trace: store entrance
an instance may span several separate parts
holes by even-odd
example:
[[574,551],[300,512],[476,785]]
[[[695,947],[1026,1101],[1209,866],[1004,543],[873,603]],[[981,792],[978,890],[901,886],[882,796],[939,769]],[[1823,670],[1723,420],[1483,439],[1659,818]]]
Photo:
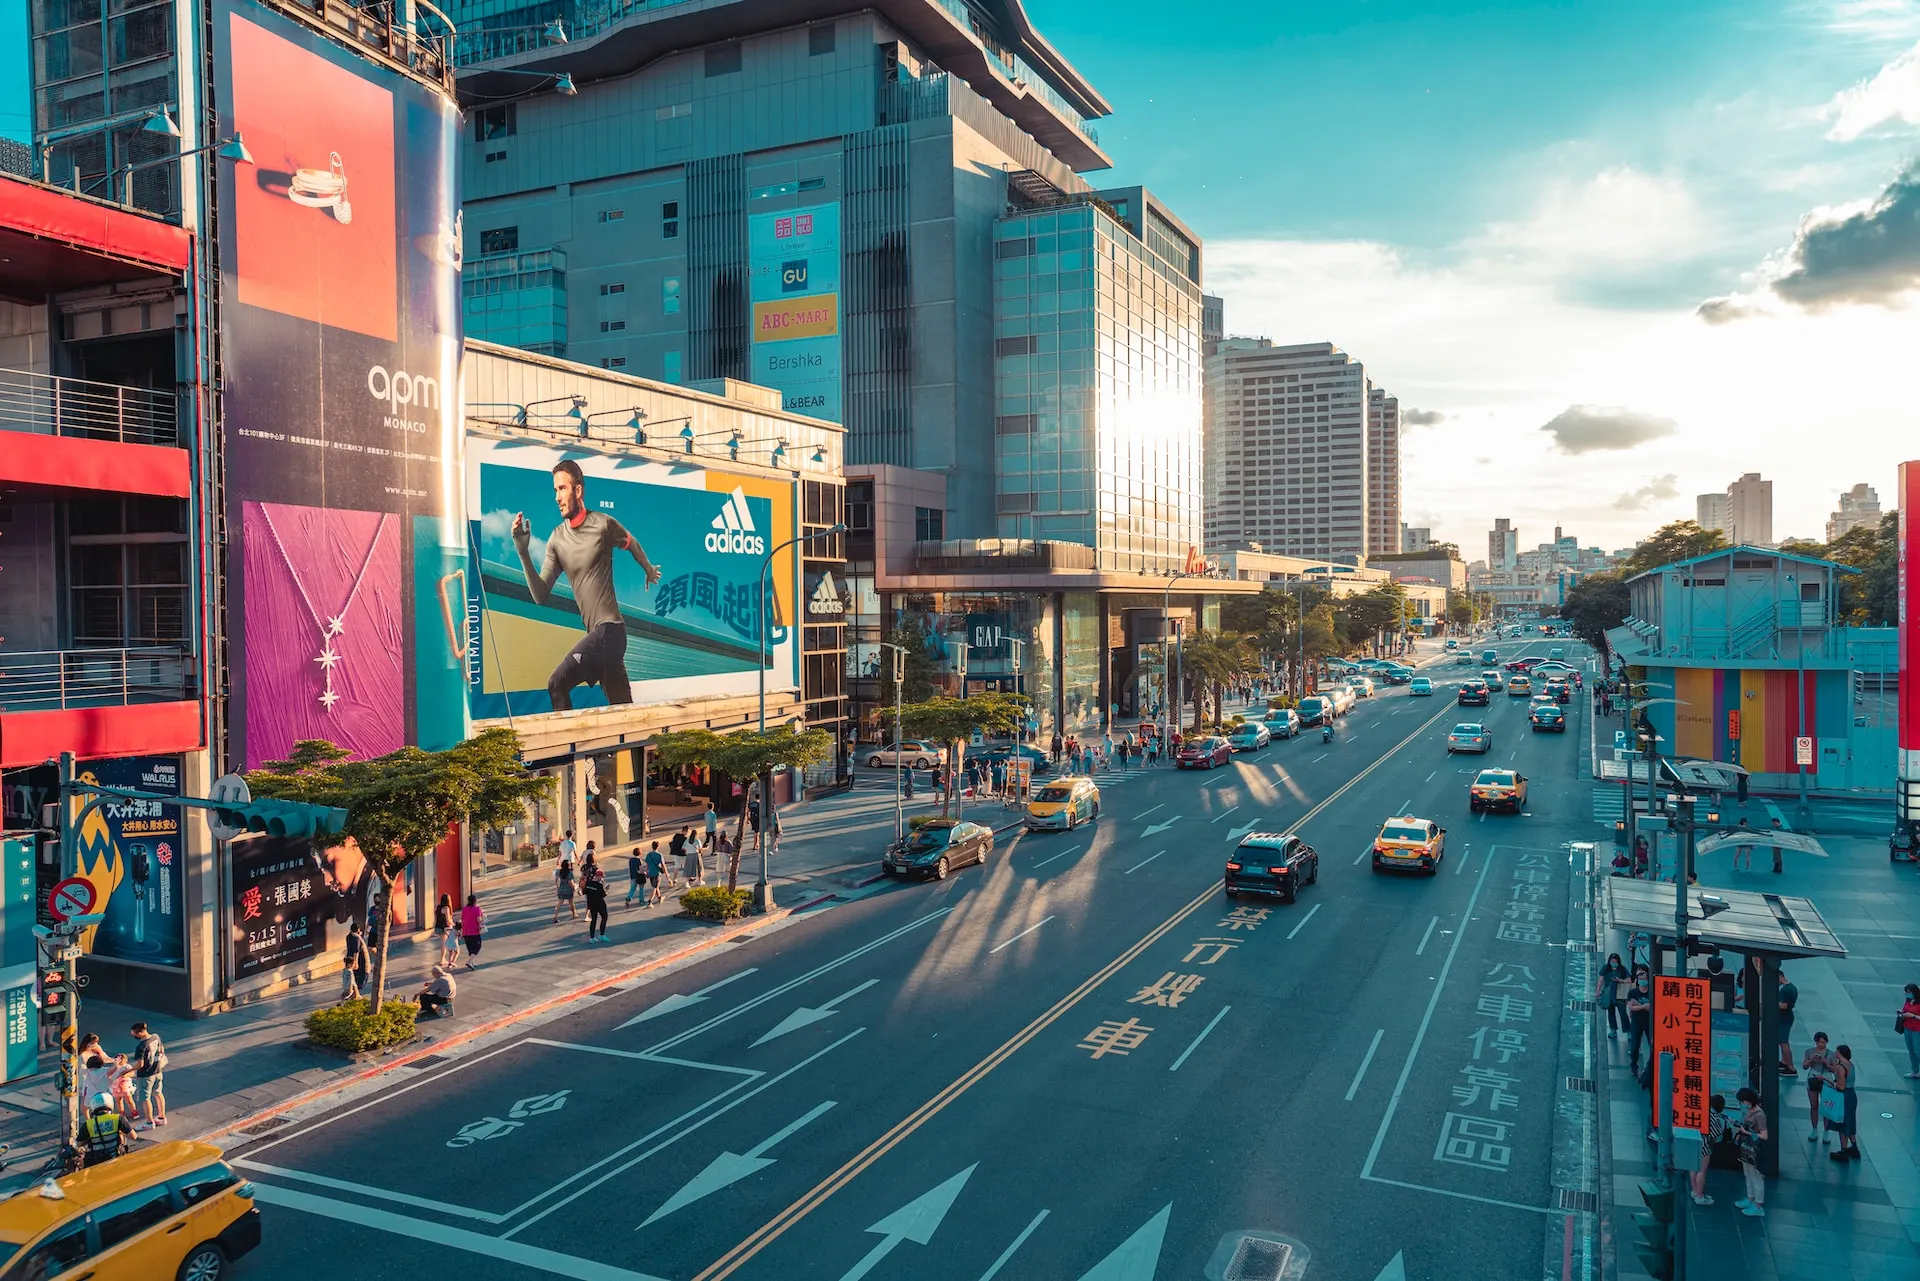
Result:
[[[664,838],[683,825],[700,825],[710,796],[715,794],[715,775],[709,769],[694,766],[668,767],[658,761],[651,749],[646,750],[647,771],[644,794],[645,834]],[[723,794],[717,796],[718,807],[723,813],[733,808]],[[717,790],[724,792],[724,784]]]

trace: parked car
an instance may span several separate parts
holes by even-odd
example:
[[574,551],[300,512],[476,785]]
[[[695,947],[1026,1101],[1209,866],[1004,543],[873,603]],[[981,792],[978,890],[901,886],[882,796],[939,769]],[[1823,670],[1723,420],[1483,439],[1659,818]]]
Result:
[[1478,723],[1458,723],[1449,731],[1447,742],[1447,751],[1449,755],[1459,752],[1484,754],[1490,750],[1493,739],[1492,733],[1485,725]]
[[1444,856],[1445,829],[1429,820],[1407,816],[1388,818],[1377,836],[1372,851],[1372,869],[1378,872],[1396,867],[1411,867],[1433,875]]
[[1268,709],[1263,722],[1273,738],[1293,738],[1301,729],[1301,717],[1295,709],[1290,708]]
[[1348,677],[1344,683],[1348,689],[1352,690],[1357,697],[1371,698],[1377,689],[1374,681],[1370,676],[1356,674]]
[[1422,676],[1412,678],[1408,683],[1408,693],[1410,697],[1430,697],[1433,693],[1433,686],[1430,678]]
[[1232,751],[1254,751],[1268,746],[1271,741],[1271,732],[1263,722],[1249,720],[1234,728],[1227,737]]
[[1232,749],[1227,739],[1218,735],[1188,739],[1183,742],[1176,756],[1176,767],[1182,769],[1194,768],[1209,769],[1229,763]]
[[1243,837],[1225,864],[1224,891],[1230,899],[1245,893],[1273,895],[1288,903],[1293,903],[1301,886],[1317,883],[1318,853],[1297,836],[1288,834],[1250,833]]
[[943,881],[954,868],[986,862],[994,843],[992,830],[982,824],[944,817],[919,825],[905,839],[890,846],[883,856],[882,871],[888,875],[919,875]]
[[876,768],[904,764],[915,769],[925,770],[946,764],[946,750],[939,745],[919,740],[903,740],[899,744],[867,749],[865,760],[869,767]]
[[1304,696],[1297,706],[1298,728],[1305,728],[1317,726],[1336,717],[1338,713],[1330,696],[1316,696]]
[[1072,830],[1079,822],[1096,820],[1100,810],[1100,790],[1089,777],[1069,776],[1050,781],[1041,788],[1028,805],[1025,820],[1028,830]]
[[1517,814],[1525,808],[1528,794],[1527,778],[1510,769],[1490,769],[1481,771],[1470,786],[1470,810],[1476,812],[1505,808]]
[[1336,715],[1344,715],[1352,711],[1357,704],[1358,694],[1348,685],[1335,685],[1330,688],[1327,695],[1331,700]]

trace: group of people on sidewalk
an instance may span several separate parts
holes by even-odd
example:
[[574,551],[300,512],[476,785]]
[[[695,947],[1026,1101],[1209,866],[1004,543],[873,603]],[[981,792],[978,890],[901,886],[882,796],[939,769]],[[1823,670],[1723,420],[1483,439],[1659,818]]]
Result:
[[131,1024],[134,1052],[108,1055],[97,1032],[85,1034],[78,1043],[80,1097],[87,1101],[85,1114],[73,1139],[87,1165],[96,1165],[130,1149],[136,1132],[167,1125],[163,1075],[168,1061],[161,1039],[142,1021]]

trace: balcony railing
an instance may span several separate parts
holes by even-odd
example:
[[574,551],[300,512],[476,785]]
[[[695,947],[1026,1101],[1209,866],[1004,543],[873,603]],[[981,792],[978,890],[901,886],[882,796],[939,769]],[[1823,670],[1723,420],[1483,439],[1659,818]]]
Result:
[[197,662],[191,653],[173,646],[129,649],[82,649],[62,651],[0,653],[0,711],[14,712],[115,706],[184,701],[197,698]]
[[148,389],[0,368],[0,429],[173,447],[180,443],[176,403],[172,394]]

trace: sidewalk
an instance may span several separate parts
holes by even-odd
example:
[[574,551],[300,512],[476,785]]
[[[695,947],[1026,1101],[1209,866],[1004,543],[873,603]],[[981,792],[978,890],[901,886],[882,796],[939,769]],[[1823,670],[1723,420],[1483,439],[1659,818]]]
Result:
[[[1772,874],[1769,851],[1756,850],[1756,872],[1732,872],[1727,853],[1705,861],[1697,870],[1701,884],[1809,897],[1850,952],[1844,961],[1797,961],[1784,967],[1799,991],[1792,1046],[1796,1064],[1818,1030],[1851,1047],[1859,1075],[1859,1162],[1832,1162],[1830,1145],[1810,1140],[1804,1079],[1781,1077],[1782,1116],[1768,1119],[1779,1140],[1780,1178],[1768,1181],[1765,1218],[1745,1218],[1732,1204],[1745,1194],[1739,1172],[1714,1170],[1707,1177],[1713,1206],[1682,1205],[1690,1214],[1689,1281],[1787,1281],[1818,1276],[1823,1281],[1907,1281],[1920,1276],[1920,1167],[1914,1158],[1920,1130],[1920,1081],[1911,1081],[1903,1041],[1891,1028],[1904,983],[1920,980],[1920,931],[1912,909],[1920,897],[1920,870],[1909,864],[1890,865],[1883,836],[1835,836],[1829,830],[1849,825],[1835,805],[1816,801],[1802,825],[1791,802],[1759,799],[1726,809],[1762,827],[1777,814],[1787,826],[1819,833],[1830,857],[1822,859],[1787,852],[1784,873]],[[1639,1236],[1630,1215],[1643,1208],[1636,1185],[1654,1176],[1654,1149],[1646,1139],[1649,1104],[1627,1070],[1627,1040],[1603,1034],[1607,1142],[1611,1155],[1612,1234],[1621,1281],[1646,1277],[1632,1246]]]

